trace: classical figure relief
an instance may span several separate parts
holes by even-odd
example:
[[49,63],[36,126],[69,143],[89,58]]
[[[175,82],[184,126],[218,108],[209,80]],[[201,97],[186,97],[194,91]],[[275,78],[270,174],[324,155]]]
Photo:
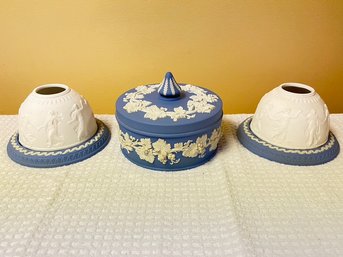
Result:
[[320,134],[319,120],[318,120],[316,112],[312,108],[306,116],[307,122],[306,131],[305,135],[307,136],[307,144],[310,146],[316,144]]
[[324,118],[322,122],[322,123],[324,126],[324,132],[325,134],[329,134],[330,126],[329,116],[329,112],[328,108],[326,104],[325,103],[323,109],[324,114]]
[[256,128],[258,131],[262,131],[263,129],[262,122],[261,122],[264,118],[267,115],[265,114],[269,111],[266,109],[271,108],[272,108],[272,106],[268,107],[266,105],[262,105],[258,108],[260,108],[260,111],[255,113],[255,118],[254,120]]
[[[297,110],[290,108],[278,110],[275,110],[275,109],[274,105],[270,104],[271,105],[265,105],[261,106],[261,110],[259,112],[257,119],[257,127],[260,131],[265,130],[272,130],[271,133],[272,138],[284,141],[287,140],[288,134],[288,130],[291,120],[298,118],[298,117],[301,112],[301,110]],[[262,126],[261,122],[264,118],[264,116],[267,116],[269,120],[275,121],[275,124],[271,127],[266,128],[262,128]]]
[[38,130],[37,129],[30,121],[30,120],[27,116],[23,116],[19,119],[20,125],[19,123],[19,127],[21,127],[21,131],[20,136],[23,140],[23,141],[31,143],[35,141],[36,139],[36,137],[34,135],[34,131]]
[[57,112],[53,111],[52,110],[49,114],[49,117],[45,124],[41,127],[38,129],[42,129],[44,128],[47,134],[47,141],[48,147],[60,145],[61,144],[63,140],[63,136],[61,134],[60,136],[59,130],[60,124],[63,119],[61,114]]
[[290,108],[287,109],[283,110],[282,110],[273,114],[271,117],[272,120],[277,121],[277,126],[274,127],[274,132],[272,137],[274,138],[278,138],[282,140],[286,140],[287,138],[287,134],[289,125],[291,120],[297,118],[301,112],[301,110],[294,110]]
[[88,125],[86,120],[85,119],[84,115],[82,115],[82,109],[83,111],[85,105],[87,105],[87,101],[83,98],[82,97],[79,104],[75,104],[72,106],[71,113],[70,115],[71,119],[68,123],[75,123],[75,125],[74,129],[77,134],[79,140],[82,140],[86,138],[88,134]]
[[321,132],[322,134],[321,128],[325,128],[324,129],[323,133],[328,134],[329,132],[329,123],[328,121],[329,117],[329,113],[328,109],[326,105],[324,105],[323,110],[324,116],[323,114],[324,119],[320,120],[316,111],[312,109],[309,112],[306,116],[308,123],[307,121],[306,133],[307,139],[307,143],[309,146],[313,146],[318,144],[319,142],[318,141],[322,138],[321,136]]

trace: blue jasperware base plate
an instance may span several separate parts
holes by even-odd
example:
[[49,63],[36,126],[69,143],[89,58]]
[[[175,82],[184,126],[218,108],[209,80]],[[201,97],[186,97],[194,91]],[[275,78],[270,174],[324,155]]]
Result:
[[261,139],[254,134],[250,127],[250,124],[252,120],[252,116],[243,121],[240,125],[237,131],[237,135],[240,142],[243,146],[255,154],[266,159],[280,163],[291,165],[304,166],[318,165],[323,164],[332,160],[339,154],[340,148],[339,144],[336,138],[332,132],[329,133],[329,137],[326,143],[316,148],[308,149],[290,149],[276,146],[269,143]]
[[111,135],[109,130],[103,122],[99,120],[97,120],[98,129],[94,136],[85,142],[70,148],[60,150],[52,151],[37,151],[27,148],[20,144],[18,132],[17,132],[11,137],[7,146],[7,152],[9,157],[15,162],[22,165],[37,168],[50,168],[68,165],[84,160],[94,155],[103,149],[108,143],[110,139]]

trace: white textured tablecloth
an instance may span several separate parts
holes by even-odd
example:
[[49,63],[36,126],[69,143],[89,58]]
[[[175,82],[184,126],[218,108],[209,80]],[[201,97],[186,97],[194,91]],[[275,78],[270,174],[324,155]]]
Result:
[[[198,256],[303,256],[343,256],[343,153],[330,163],[312,167],[295,167],[274,163],[254,155],[240,145],[234,132],[237,127],[248,115],[225,115],[223,120],[224,136],[219,144],[220,149],[214,159],[202,166],[191,170],[172,173],[157,172],[138,167],[124,158],[120,151],[117,135],[118,126],[112,115],[98,115],[112,130],[112,138],[108,146],[101,152],[88,160],[69,166],[51,169],[34,169],[20,166],[12,162],[7,156],[6,149],[7,141],[17,127],[17,116],[0,116],[0,256]],[[343,115],[331,115],[331,128],[343,147]]]

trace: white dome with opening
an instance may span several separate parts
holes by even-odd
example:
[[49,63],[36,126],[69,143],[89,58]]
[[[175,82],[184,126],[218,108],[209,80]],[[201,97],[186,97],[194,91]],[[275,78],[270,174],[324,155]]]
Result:
[[103,122],[95,118],[91,108],[86,99],[72,89],[65,85],[61,84],[47,84],[35,88],[28,96],[21,105],[19,109],[18,122],[18,131],[11,138],[8,145],[7,150],[9,157],[16,162],[26,166],[44,168],[55,167],[74,163],[88,158],[103,149],[109,141],[110,135],[109,131]]
[[329,112],[325,103],[312,87],[298,83],[284,83],[263,96],[258,105],[251,123],[251,129],[257,136],[277,146],[294,149],[306,149],[318,147],[327,141],[329,133]]
[[284,83],[264,95],[260,101],[255,112],[254,116],[247,118],[239,127],[237,131],[238,138],[243,145],[252,152],[267,159],[285,164],[306,166],[323,164],[334,159],[339,154],[339,144],[333,133],[330,130],[330,117],[328,107],[312,87],[299,83]]
[[38,150],[56,150],[71,147],[81,143],[93,136],[97,129],[96,121],[87,100],[66,85],[58,84],[48,84],[35,88],[32,92],[25,100],[22,104],[19,110],[19,140],[22,145],[31,149]]

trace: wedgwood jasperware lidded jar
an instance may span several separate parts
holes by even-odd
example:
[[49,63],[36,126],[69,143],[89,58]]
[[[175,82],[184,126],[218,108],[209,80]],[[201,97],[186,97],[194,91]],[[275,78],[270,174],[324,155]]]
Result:
[[209,90],[189,84],[178,84],[175,80],[172,74],[167,72],[161,84],[155,84],[140,86],[128,91],[119,97],[116,103],[116,118],[119,124],[120,132],[119,138],[122,151],[125,156],[131,161],[140,166],[155,170],[172,171],[188,169],[198,166],[208,161],[215,155],[220,137],[221,133],[221,123],[223,114],[222,109],[222,102],[219,96]]

